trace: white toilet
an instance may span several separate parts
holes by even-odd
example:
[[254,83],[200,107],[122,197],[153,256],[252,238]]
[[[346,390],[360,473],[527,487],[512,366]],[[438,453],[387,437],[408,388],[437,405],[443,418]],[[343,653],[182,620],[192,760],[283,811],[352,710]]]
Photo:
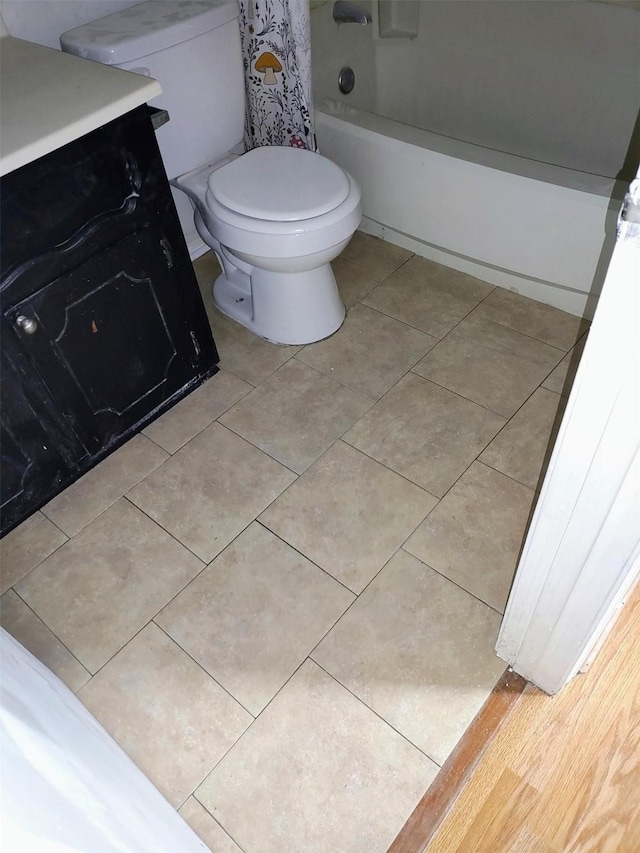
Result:
[[[197,235],[216,252],[223,271],[213,285],[213,300],[221,311],[270,341],[285,344],[305,344],[328,337],[342,325],[345,312],[329,262],[344,249],[361,221],[360,191],[354,180],[337,165],[318,154],[300,148],[262,147],[240,155],[244,121],[244,76],[240,46],[237,0],[190,0],[150,0],[64,33],[60,40],[64,51],[159,79],[164,94],[151,103],[168,111],[171,121],[157,130],[160,149],[171,184],[188,195],[194,204]],[[173,193],[188,243],[194,222],[193,210],[180,191]]]

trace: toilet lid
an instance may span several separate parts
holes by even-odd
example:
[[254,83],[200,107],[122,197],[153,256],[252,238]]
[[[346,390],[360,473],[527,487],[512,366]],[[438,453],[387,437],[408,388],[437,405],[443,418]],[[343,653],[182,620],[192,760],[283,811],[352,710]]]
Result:
[[349,179],[340,167],[321,155],[304,149],[270,146],[254,149],[215,171],[209,177],[208,188],[217,201],[234,212],[251,217],[274,221],[291,221],[319,216],[337,208],[348,196],[350,189]]

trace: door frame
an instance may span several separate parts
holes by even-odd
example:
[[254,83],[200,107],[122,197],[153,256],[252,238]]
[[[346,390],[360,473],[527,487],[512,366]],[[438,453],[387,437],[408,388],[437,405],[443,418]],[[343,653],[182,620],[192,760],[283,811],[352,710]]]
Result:
[[640,170],[627,195],[618,222],[618,232],[599,302],[525,542],[495,649],[514,670],[549,694],[557,693],[587,662],[640,574],[640,315]]

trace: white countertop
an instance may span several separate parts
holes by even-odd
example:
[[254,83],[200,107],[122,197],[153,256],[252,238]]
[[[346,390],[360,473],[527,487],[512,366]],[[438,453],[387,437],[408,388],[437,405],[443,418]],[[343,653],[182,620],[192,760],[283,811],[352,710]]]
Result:
[[0,175],[6,174],[78,138],[159,95],[162,89],[156,80],[87,60],[46,47],[11,37],[0,38],[0,69],[2,84],[0,90]]

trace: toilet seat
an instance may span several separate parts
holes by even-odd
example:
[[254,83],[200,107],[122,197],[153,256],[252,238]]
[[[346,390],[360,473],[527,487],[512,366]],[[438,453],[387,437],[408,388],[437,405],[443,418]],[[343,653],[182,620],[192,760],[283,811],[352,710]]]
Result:
[[[332,184],[333,190],[325,195],[309,186],[311,178],[303,181],[306,193],[311,197],[311,204],[306,207],[302,218],[277,220],[262,218],[256,214],[263,213],[264,204],[260,209],[256,203],[250,209],[245,201],[244,208],[252,210],[253,216],[242,213],[223,204],[216,196],[215,192],[221,184],[231,197],[223,196],[235,207],[243,206],[235,198],[232,179],[222,181],[225,172],[232,176],[237,176],[246,158],[261,160],[259,152],[272,149],[260,148],[249,152],[213,170],[207,178],[207,187],[203,199],[186,175],[174,183],[178,186],[191,192],[200,203],[200,211],[207,229],[215,239],[235,252],[255,253],[266,258],[299,257],[336,245],[354,233],[361,219],[360,207],[361,193],[355,181],[339,167],[317,154],[299,149],[279,148],[281,164],[289,159],[281,154],[306,155],[307,162],[315,163],[315,159],[329,163],[339,178]],[[294,200],[301,213],[301,204],[294,194]],[[285,200],[290,201],[293,196],[284,194]],[[330,207],[340,197],[336,207]],[[324,209],[324,213],[312,215]]]
[[277,223],[292,223],[325,215],[339,207],[347,198],[351,189],[351,183],[344,171],[330,160],[306,149],[267,146],[254,149],[210,174],[206,196],[207,206],[229,211],[237,216]]

